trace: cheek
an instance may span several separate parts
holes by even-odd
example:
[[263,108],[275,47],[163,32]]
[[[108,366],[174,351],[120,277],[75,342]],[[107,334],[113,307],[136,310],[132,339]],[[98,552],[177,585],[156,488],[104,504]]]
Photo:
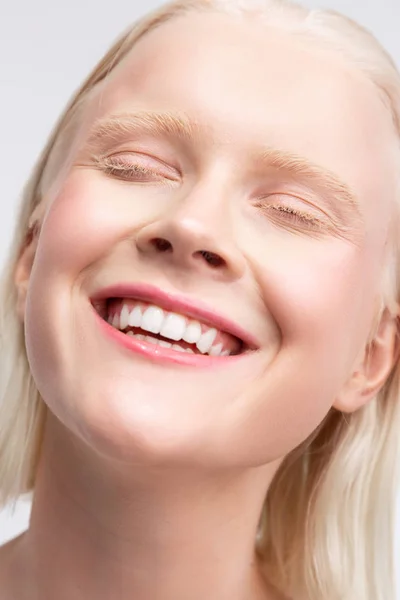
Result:
[[40,262],[47,272],[56,270],[65,275],[72,271],[76,274],[76,268],[87,266],[90,255],[97,256],[104,251],[104,245],[111,240],[118,223],[118,211],[110,211],[110,204],[105,201],[107,194],[99,185],[93,185],[88,177],[84,178],[83,172],[73,174],[68,178],[61,191],[50,207],[44,224],[40,246]]
[[332,407],[336,396],[351,374],[354,361],[367,332],[373,313],[377,271],[369,270],[369,252],[338,241],[324,242],[305,240],[291,236],[285,239],[285,247],[270,235],[268,247],[257,246],[257,255],[265,259],[257,264],[256,274],[269,315],[277,324],[281,332],[281,345],[272,362],[265,366],[264,371],[231,406],[228,412],[232,429],[239,429],[250,422],[244,445],[249,456],[265,456],[266,447],[275,449],[269,460],[286,454],[309,436],[322,421]]
[[[107,185],[103,185],[98,174],[90,177],[83,169],[72,173],[65,183],[60,193],[48,208],[41,233],[29,286],[26,309],[25,330],[26,346],[31,369],[40,392],[44,398],[51,398],[54,403],[52,409],[56,412],[62,409],[62,403],[55,399],[61,381],[69,380],[72,387],[71,374],[77,372],[72,355],[70,365],[66,357],[64,340],[60,340],[60,331],[76,333],[76,324],[71,309],[72,293],[79,290],[77,284],[91,266],[101,259],[102,255],[108,252],[118,237],[129,231],[131,223],[127,217],[127,202],[125,207],[112,202],[112,191]],[[65,414],[64,421],[69,417]]]
[[132,235],[133,231],[148,220],[156,209],[160,194],[166,193],[153,188],[135,190],[122,182],[111,181],[94,169],[75,168],[69,176],[60,193],[49,208],[43,228],[40,249],[40,262],[46,265],[46,272],[53,277],[58,273],[69,274],[76,276],[77,272],[86,268],[93,262],[100,260],[119,241]]
[[268,252],[262,252],[265,259],[258,267],[258,275],[267,307],[281,329],[283,342],[287,349],[299,349],[304,352],[304,361],[312,359],[319,365],[340,377],[346,376],[360,345],[364,340],[371,322],[378,285],[378,269],[371,264],[371,257],[368,250],[337,239],[321,240],[302,239],[296,236],[285,237],[285,248],[281,240],[275,244],[272,239]]

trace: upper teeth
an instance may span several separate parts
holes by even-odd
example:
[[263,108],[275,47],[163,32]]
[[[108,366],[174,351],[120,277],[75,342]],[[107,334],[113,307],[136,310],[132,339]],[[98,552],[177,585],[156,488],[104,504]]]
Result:
[[176,341],[182,340],[189,343],[195,344],[198,350],[203,354],[224,355],[230,354],[229,350],[223,350],[222,343],[212,347],[217,336],[218,332],[215,328],[208,328],[203,334],[200,322],[193,320],[188,321],[181,315],[175,313],[167,312],[155,305],[151,305],[144,308],[138,305],[130,309],[126,303],[123,303],[120,314],[116,313],[110,322],[110,324],[119,329],[124,330],[129,326],[134,327],[138,327],[144,330],[155,334],[159,334],[166,338]]

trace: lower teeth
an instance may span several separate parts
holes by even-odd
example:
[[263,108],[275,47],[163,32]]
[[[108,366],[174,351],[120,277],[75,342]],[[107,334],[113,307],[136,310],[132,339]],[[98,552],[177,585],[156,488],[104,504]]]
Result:
[[136,338],[142,341],[146,341],[155,345],[160,345],[161,347],[170,348],[177,351],[181,352],[185,352],[189,353],[194,354],[193,350],[189,348],[184,348],[178,344],[173,344],[166,341],[155,338],[151,336],[146,336],[142,334],[136,334],[131,331],[127,331],[126,335]]

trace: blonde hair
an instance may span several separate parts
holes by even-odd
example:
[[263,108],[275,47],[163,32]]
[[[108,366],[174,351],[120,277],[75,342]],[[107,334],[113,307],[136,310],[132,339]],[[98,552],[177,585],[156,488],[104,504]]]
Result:
[[[391,600],[395,598],[394,540],[395,520],[395,503],[399,468],[400,410],[400,360],[395,366],[382,390],[367,405],[346,417],[333,409],[308,439],[285,458],[271,485],[264,503],[256,545],[267,579],[284,595],[306,600]],[[371,34],[351,20],[333,11],[309,10],[290,2],[275,0],[179,0],[165,5],[131,26],[111,48],[73,97],[57,124],[24,189],[12,243],[2,276],[0,294],[0,326],[1,354],[0,377],[0,506],[16,502],[20,495],[33,491],[47,408],[35,387],[26,354],[23,326],[16,314],[15,268],[30,229],[33,213],[65,167],[65,154],[74,141],[82,111],[93,94],[143,35],[173,17],[195,11],[219,11],[238,16],[248,15],[299,37],[321,49],[333,50],[372,81],[391,115],[395,132],[400,140],[400,76],[393,61]],[[384,310],[396,315],[400,293],[398,276],[400,249],[393,243],[383,280],[381,307],[371,331],[370,343]],[[400,238],[399,228],[394,237]]]

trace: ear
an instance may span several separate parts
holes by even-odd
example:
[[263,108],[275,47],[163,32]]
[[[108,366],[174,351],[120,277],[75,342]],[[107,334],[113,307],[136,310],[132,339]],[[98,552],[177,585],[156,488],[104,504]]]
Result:
[[24,322],[25,316],[25,312],[26,300],[30,277],[36,251],[40,228],[38,219],[29,228],[24,241],[16,266],[14,273],[14,281],[17,292],[17,304],[16,308],[17,314],[22,323]]
[[398,359],[400,354],[399,331],[399,315],[391,315],[387,309],[383,313],[376,335],[363,351],[354,371],[342,390],[338,395],[333,406],[341,412],[350,413],[355,411],[363,406],[377,394],[384,385]]

